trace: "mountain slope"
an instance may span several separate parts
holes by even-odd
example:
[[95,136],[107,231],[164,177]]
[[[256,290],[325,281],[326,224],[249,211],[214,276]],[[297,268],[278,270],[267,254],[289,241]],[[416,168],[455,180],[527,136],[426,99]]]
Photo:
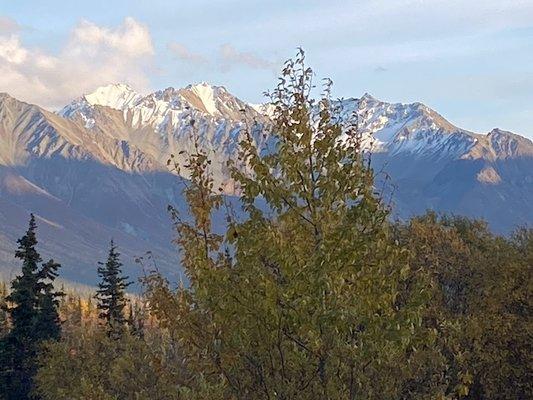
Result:
[[108,85],[78,99],[61,110],[58,115],[86,126],[90,131],[100,135],[109,135],[132,144],[164,165],[171,155],[175,155],[178,162],[183,160],[179,152],[192,150],[194,143],[191,137],[196,136],[199,145],[208,151],[213,162],[213,170],[217,184],[223,185],[228,183],[228,172],[225,165],[227,160],[235,154],[240,130],[245,123],[263,125],[268,124],[268,119],[254,110],[251,106],[234,97],[222,87],[214,87],[203,83],[180,89],[169,88],[142,96],[126,85]]
[[180,178],[172,174],[150,156],[126,142],[106,135],[95,135],[75,122],[65,119],[34,106],[20,102],[6,95],[0,95],[0,216],[2,223],[2,234],[7,240],[0,255],[4,268],[11,268],[17,237],[23,232],[30,212],[35,212],[42,228],[41,237],[43,255],[52,254],[64,262],[63,276],[79,279],[86,283],[94,283],[95,262],[104,257],[108,240],[114,237],[124,251],[129,272],[136,277],[141,272],[132,262],[134,256],[139,256],[150,250],[159,256],[161,268],[168,274],[179,273],[176,255],[171,243],[171,226],[166,210],[168,204],[182,204]]
[[[39,221],[43,255],[55,255],[64,265],[63,276],[85,283],[94,283],[96,262],[104,257],[108,240],[113,236],[122,250],[128,273],[134,277],[143,273],[132,260],[150,249],[156,256],[160,270],[177,279],[180,272],[177,254],[172,244],[172,228],[166,209],[169,203],[186,212],[181,193],[183,178],[167,169],[167,161],[173,153],[180,162],[180,152],[193,149],[196,143],[207,150],[211,159],[216,182],[230,196],[234,190],[225,162],[235,158],[240,134],[244,124],[251,126],[257,144],[264,147],[269,139],[268,130],[273,107],[267,105],[250,105],[233,96],[224,88],[201,83],[180,89],[169,88],[144,95],[123,84],[107,85],[75,100],[55,114],[15,99],[6,94],[0,95],[0,269],[11,271],[16,240],[24,231],[29,212],[35,212]],[[533,224],[533,142],[518,135],[497,129],[485,135],[473,133],[457,127],[423,104],[395,104],[382,102],[366,94],[360,98],[345,99],[339,102],[345,116],[357,112],[367,149],[372,152],[372,165],[377,175],[377,186],[382,187],[386,175],[384,197],[392,196],[395,216],[402,218],[431,209],[485,218],[497,232],[508,232],[518,224]]]
[[372,165],[376,171],[386,173],[390,179],[394,209],[397,216],[406,218],[423,212],[428,209],[483,218],[487,220],[495,231],[507,233],[518,225],[533,224],[533,144],[529,139],[496,128],[486,135],[473,133],[457,127],[445,120],[442,116],[420,103],[408,104],[393,104],[381,102],[368,94],[359,99],[347,100],[350,111],[356,110],[359,114],[363,131],[367,134],[369,147],[372,151]]

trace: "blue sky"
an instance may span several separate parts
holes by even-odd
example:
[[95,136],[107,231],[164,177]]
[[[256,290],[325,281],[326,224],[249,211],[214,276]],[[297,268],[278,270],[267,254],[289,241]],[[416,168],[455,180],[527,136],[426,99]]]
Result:
[[383,100],[394,102],[420,101],[435,109],[456,125],[478,132],[486,132],[497,126],[533,138],[533,0],[446,0],[303,1],[299,0],[245,1],[241,0],[181,1],[24,1],[0,0],[0,91],[6,91],[19,98],[51,108],[56,108],[99,85],[117,81],[126,82],[143,91],[204,81],[224,86],[245,101],[262,102],[262,91],[273,88],[282,62],[293,55],[296,47],[303,46],[318,78],[331,77],[335,84],[334,94],[340,97],[358,97],[367,92]]

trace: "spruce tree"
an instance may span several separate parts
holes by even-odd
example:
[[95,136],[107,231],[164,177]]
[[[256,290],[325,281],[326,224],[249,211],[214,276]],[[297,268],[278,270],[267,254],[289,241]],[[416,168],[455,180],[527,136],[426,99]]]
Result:
[[33,362],[35,355],[35,346],[31,345],[35,342],[35,333],[34,326],[38,313],[37,275],[38,271],[38,264],[42,259],[35,249],[37,241],[35,232],[36,228],[35,217],[31,215],[28,231],[18,242],[19,246],[14,257],[21,259],[23,263],[21,275],[16,277],[12,283],[12,291],[6,300],[13,305],[9,310],[12,326],[10,333],[2,340],[1,353],[1,382],[5,389],[5,399],[27,398],[31,387],[31,378],[35,369]]
[[57,310],[57,297],[61,294],[54,292],[52,282],[57,276],[57,271],[60,265],[51,260],[44,264],[40,270],[38,265],[42,260],[35,247],[37,245],[35,216],[31,214],[27,233],[18,241],[19,247],[14,255],[23,262],[21,274],[14,279],[11,286],[11,292],[6,298],[8,305],[5,309],[9,315],[12,327],[9,333],[0,341],[0,385],[4,390],[4,399],[29,399],[32,388],[32,380],[36,370],[36,358],[39,345],[43,340],[52,339],[58,339],[60,335],[60,325]]
[[120,336],[127,322],[124,311],[127,301],[125,294],[125,289],[132,283],[127,281],[129,277],[122,275],[122,264],[119,259],[120,255],[112,239],[111,241],[107,261],[104,263],[100,262],[97,270],[101,280],[95,297],[98,301],[99,318],[103,320],[106,326],[109,336],[114,337]]
[[60,297],[65,296],[62,291],[56,292],[54,288],[53,282],[58,275],[57,270],[61,265],[51,260],[44,264],[38,275],[39,279],[38,285],[39,291],[39,310],[38,317],[36,321],[36,331],[43,340],[55,339],[56,340],[60,338],[61,330],[61,323],[58,310]]

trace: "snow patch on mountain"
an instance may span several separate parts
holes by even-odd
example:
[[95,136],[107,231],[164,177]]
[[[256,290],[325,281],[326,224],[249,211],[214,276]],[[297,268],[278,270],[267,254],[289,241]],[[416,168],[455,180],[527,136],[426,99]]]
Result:
[[389,103],[378,100],[366,92],[360,99],[352,98],[341,100],[338,104],[341,109],[341,116],[345,119],[356,115],[365,148],[373,152],[395,154],[407,153],[425,157],[445,157],[456,158],[468,151],[475,143],[474,134],[454,126],[433,110],[420,103]]
[[268,118],[272,118],[274,115],[275,110],[275,106],[273,104],[269,103],[259,103],[255,104],[253,103],[249,103],[249,106],[253,109],[258,113],[267,117]]
[[[202,145],[213,153],[213,157],[221,162],[235,156],[239,133],[245,119],[250,125],[258,122],[265,126],[271,121],[275,109],[272,104],[247,104],[231,94],[223,87],[202,82],[177,89],[171,87],[143,96],[127,85],[117,84],[104,86],[74,101],[58,113],[62,116],[72,119],[79,118],[87,128],[94,129],[106,124],[95,115],[95,106],[107,107],[121,111],[125,134],[120,138],[129,141],[161,162],[166,162],[167,157],[189,147],[193,130],[197,134]],[[530,154],[530,141],[505,131],[495,130],[488,135],[476,134],[454,126],[435,111],[421,103],[387,103],[365,93],[362,97],[339,100],[332,104],[340,110],[341,121],[356,115],[363,140],[363,146],[369,151],[393,155],[411,155],[418,158],[447,160],[485,158],[514,157],[523,153]],[[219,178],[224,181],[224,172],[222,167]]]
[[120,110],[133,106],[136,102],[142,98],[142,95],[137,92],[129,86],[125,84],[112,84],[104,86],[98,88],[93,92],[84,96],[85,100],[91,105],[96,105],[105,106]]
[[221,115],[216,105],[217,93],[219,91],[223,88],[216,88],[204,82],[196,85],[186,87],[191,92],[198,96],[206,111],[211,115]]
[[118,110],[123,110],[133,106],[137,101],[141,100],[143,96],[127,85],[118,83],[119,84],[111,84],[97,88],[96,90],[77,99],[63,108],[58,113],[61,117],[71,118],[77,115],[81,117],[84,122],[85,127],[89,129],[93,128],[95,123],[94,116],[94,106],[103,106]]

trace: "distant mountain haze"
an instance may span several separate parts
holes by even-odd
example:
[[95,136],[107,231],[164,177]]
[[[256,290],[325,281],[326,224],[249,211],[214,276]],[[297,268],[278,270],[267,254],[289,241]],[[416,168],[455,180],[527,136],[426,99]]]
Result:
[[[35,213],[39,227],[38,236],[43,257],[53,257],[63,264],[62,276],[66,279],[89,284],[96,282],[96,262],[105,258],[108,241],[113,237],[118,245],[129,274],[134,278],[142,273],[141,267],[133,262],[134,257],[152,250],[160,270],[174,280],[180,279],[179,254],[172,243],[173,233],[166,205],[171,204],[185,212],[185,204],[181,194],[183,178],[168,169],[167,161],[172,154],[180,159],[179,151],[191,149],[192,119],[201,145],[211,156],[215,181],[229,197],[235,193],[225,161],[236,158],[239,136],[244,124],[256,126],[254,138],[261,147],[269,140],[267,128],[272,110],[269,105],[253,105],[239,100],[224,88],[202,83],[180,89],[168,88],[144,96],[125,84],[114,84],[102,87],[73,101],[56,113],[17,100],[6,94],[0,94],[0,270],[7,274],[19,267],[13,257],[17,239],[24,232],[30,211]],[[372,153],[372,164],[377,174],[378,184],[386,172],[390,177],[387,195],[392,193],[394,217],[405,218],[429,209],[484,218],[495,232],[509,233],[515,226],[533,224],[533,143],[527,138],[499,129],[483,134],[473,133],[452,125],[436,112],[422,104],[394,104],[382,102],[366,94],[360,98],[340,100],[344,115],[358,112],[365,147]]]

